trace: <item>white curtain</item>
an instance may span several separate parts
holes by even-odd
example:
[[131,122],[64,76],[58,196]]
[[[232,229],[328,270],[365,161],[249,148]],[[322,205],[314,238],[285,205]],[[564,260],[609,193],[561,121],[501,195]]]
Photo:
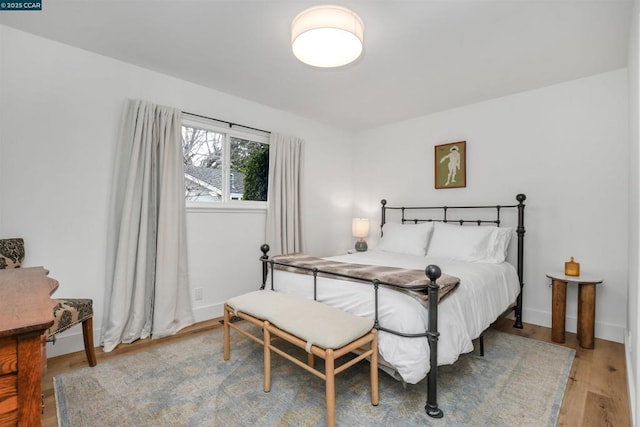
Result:
[[108,242],[107,279],[105,298],[105,313],[101,341],[105,351],[111,351],[121,342],[128,343],[151,336],[157,338],[173,334],[194,322],[191,307],[187,276],[186,235],[183,162],[181,139],[181,111],[172,108],[159,106],[142,101],[129,100],[116,155],[116,163],[112,189],[111,208]]
[[266,227],[266,242],[270,246],[270,255],[286,254],[302,252],[301,213],[302,171],[303,141],[295,137],[272,133],[270,137],[269,154],[269,170],[268,203]]

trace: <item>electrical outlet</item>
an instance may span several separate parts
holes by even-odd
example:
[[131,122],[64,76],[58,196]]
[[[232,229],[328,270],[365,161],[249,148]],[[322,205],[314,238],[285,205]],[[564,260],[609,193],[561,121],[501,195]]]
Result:
[[195,288],[194,291],[194,299],[197,301],[202,301],[203,299],[203,289],[201,288]]

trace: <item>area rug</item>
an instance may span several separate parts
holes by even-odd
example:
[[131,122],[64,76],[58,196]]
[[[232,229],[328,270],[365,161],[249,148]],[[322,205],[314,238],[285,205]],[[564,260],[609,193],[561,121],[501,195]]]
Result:
[[[223,361],[222,327],[209,333],[179,342],[54,377],[59,426],[325,426],[324,382],[277,355],[272,355],[272,387],[270,393],[263,393],[262,346],[232,331],[231,361]],[[380,403],[376,408],[370,404],[368,362],[360,363],[336,377],[336,417],[338,426],[460,426],[464,425],[519,426],[555,426],[575,351],[564,347],[490,330],[485,333],[485,357],[472,354],[463,355],[454,365],[442,367],[439,371],[438,403],[444,412],[444,419],[432,419],[425,414],[426,379],[417,385],[405,385],[380,372]]]

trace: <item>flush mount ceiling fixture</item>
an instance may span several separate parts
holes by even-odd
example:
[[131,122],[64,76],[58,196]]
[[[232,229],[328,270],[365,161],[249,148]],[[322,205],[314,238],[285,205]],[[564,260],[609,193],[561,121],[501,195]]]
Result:
[[326,68],[343,66],[356,60],[362,54],[364,38],[364,25],[359,16],[350,10],[340,6],[327,5],[310,8],[297,15],[292,22],[291,30],[292,34],[291,38],[293,54],[302,62],[312,66]]

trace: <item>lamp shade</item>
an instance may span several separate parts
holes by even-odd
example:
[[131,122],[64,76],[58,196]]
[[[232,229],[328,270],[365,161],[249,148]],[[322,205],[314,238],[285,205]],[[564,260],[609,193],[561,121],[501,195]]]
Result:
[[364,39],[364,25],[358,15],[346,8],[332,5],[311,7],[297,15],[292,22],[291,32],[292,53],[301,61],[312,66],[326,68],[343,66],[356,60],[362,54]]
[[352,234],[353,236],[361,239],[367,237],[369,232],[369,220],[365,218],[354,218],[352,221]]

